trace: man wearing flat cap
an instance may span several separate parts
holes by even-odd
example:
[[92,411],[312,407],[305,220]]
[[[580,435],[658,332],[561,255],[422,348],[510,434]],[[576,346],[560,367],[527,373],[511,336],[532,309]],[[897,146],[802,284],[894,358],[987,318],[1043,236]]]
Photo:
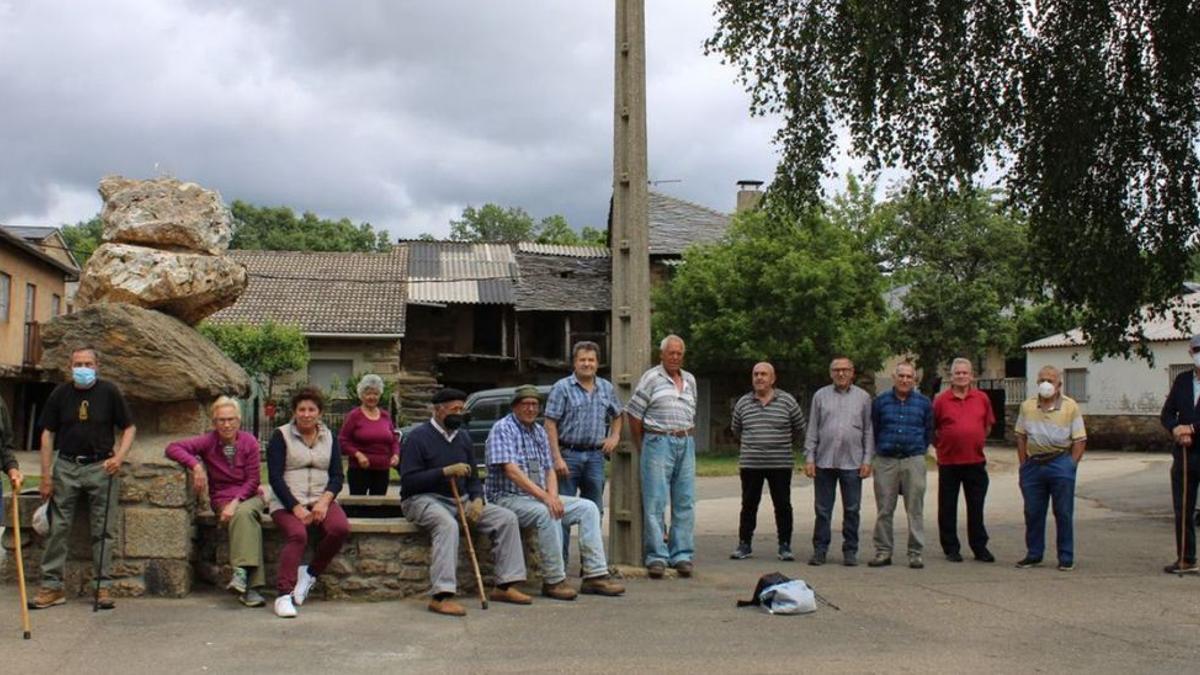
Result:
[[1164,567],[1164,572],[1180,574],[1200,574],[1197,563],[1195,529],[1196,493],[1200,483],[1200,452],[1195,441],[1197,423],[1200,419],[1196,405],[1200,397],[1200,334],[1190,339],[1189,350],[1195,368],[1176,377],[1161,413],[1161,423],[1173,435],[1174,445],[1172,450],[1173,460],[1170,472],[1172,498],[1175,518],[1173,531],[1176,541],[1176,557],[1174,562]]
[[497,505],[484,503],[482,486],[473,466],[472,445],[468,434],[463,428],[466,393],[448,388],[438,391],[433,398],[434,409],[432,418],[409,433],[404,439],[400,463],[402,509],[405,516],[418,526],[430,532],[432,543],[430,572],[432,598],[428,607],[431,612],[455,616],[465,615],[465,608],[455,601],[459,535],[457,508],[449,481],[455,481],[464,504],[466,519],[475,529],[491,538],[494,558],[496,587],[489,596],[493,601],[527,605],[533,600],[516,586],[527,578],[517,516],[512,511]]
[[486,489],[489,500],[514,512],[523,527],[536,527],[542,564],[543,595],[558,600],[574,600],[578,594],[566,581],[562,541],[564,526],[578,525],[583,572],[582,593],[612,596],[624,594],[624,587],[610,578],[603,544],[599,511],[593,501],[559,494],[547,433],[536,421],[540,410],[541,398],[536,386],[524,385],[515,390],[511,402],[512,412],[494,425],[486,441],[487,472]]

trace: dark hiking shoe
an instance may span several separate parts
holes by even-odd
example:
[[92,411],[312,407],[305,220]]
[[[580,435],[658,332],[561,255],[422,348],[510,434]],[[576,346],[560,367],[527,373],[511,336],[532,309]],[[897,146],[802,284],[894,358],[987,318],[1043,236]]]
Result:
[[892,565],[892,559],[890,556],[876,555],[875,558],[868,562],[868,567],[876,568],[890,566]]
[[749,542],[741,542],[731,554],[730,559],[740,560],[752,557],[752,549]]
[[795,561],[795,556],[789,544],[780,544],[778,550],[777,556],[780,561]]
[[689,578],[693,575],[694,565],[692,561],[680,561],[673,566],[680,578]]
[[1035,567],[1042,563],[1042,559],[1030,557],[1028,556],[1016,563],[1015,567],[1019,569],[1025,569]]
[[985,563],[994,563],[996,559],[989,551],[985,550],[978,553],[974,556],[977,561]]
[[808,561],[808,565],[813,566],[820,566],[825,564],[826,560],[826,553],[822,551],[814,552]]
[[654,561],[647,565],[647,572],[650,579],[662,579],[665,573],[665,563],[658,561]]
[[955,552],[953,553],[948,553],[944,556],[946,560],[951,562],[960,563],[964,561],[964,559],[961,553]]

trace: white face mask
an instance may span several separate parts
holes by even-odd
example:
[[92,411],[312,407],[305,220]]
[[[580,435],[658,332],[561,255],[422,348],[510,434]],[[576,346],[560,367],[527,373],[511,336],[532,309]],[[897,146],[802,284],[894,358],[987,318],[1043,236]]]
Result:
[[1197,353],[1193,353],[1193,361],[1196,367],[1200,369],[1200,352],[1195,352]]
[[1056,389],[1055,385],[1049,382],[1043,381],[1038,384],[1038,394],[1040,398],[1049,399],[1055,395]]

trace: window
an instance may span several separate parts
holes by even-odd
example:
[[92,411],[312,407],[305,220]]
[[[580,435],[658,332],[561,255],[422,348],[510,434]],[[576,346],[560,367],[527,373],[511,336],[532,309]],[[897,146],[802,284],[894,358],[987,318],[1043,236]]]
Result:
[[1170,364],[1168,371],[1169,376],[1167,388],[1169,389],[1173,384],[1175,380],[1181,373],[1193,371],[1193,364],[1187,363],[1185,364]]
[[35,315],[37,290],[35,284],[26,284],[24,321],[28,323],[36,320],[36,313]]
[[0,273],[0,321],[9,321],[9,314],[11,290],[11,276],[5,273]]
[[[345,396],[344,385],[353,375],[353,359],[313,359],[309,361],[308,372],[308,383],[315,385],[332,398],[341,398]],[[333,386],[335,379],[338,384],[336,392]]]
[[57,294],[52,294],[51,301],[51,317],[59,316],[61,312],[62,298]]
[[1088,398],[1087,393],[1087,381],[1088,369],[1064,369],[1064,394],[1079,402],[1086,402]]
[[492,422],[499,419],[508,413],[507,399],[490,399],[480,399],[474,402],[469,410],[472,422]]

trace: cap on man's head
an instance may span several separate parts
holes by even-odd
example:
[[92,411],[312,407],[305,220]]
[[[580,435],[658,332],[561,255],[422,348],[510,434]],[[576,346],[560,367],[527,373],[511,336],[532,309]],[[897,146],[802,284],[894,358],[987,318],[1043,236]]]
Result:
[[517,387],[511,400],[510,405],[514,405],[523,400],[532,398],[540,402],[541,395],[536,386],[527,384]]
[[436,392],[431,399],[433,404],[440,404],[452,401],[465,401],[467,396],[463,391],[453,388],[443,388]]

